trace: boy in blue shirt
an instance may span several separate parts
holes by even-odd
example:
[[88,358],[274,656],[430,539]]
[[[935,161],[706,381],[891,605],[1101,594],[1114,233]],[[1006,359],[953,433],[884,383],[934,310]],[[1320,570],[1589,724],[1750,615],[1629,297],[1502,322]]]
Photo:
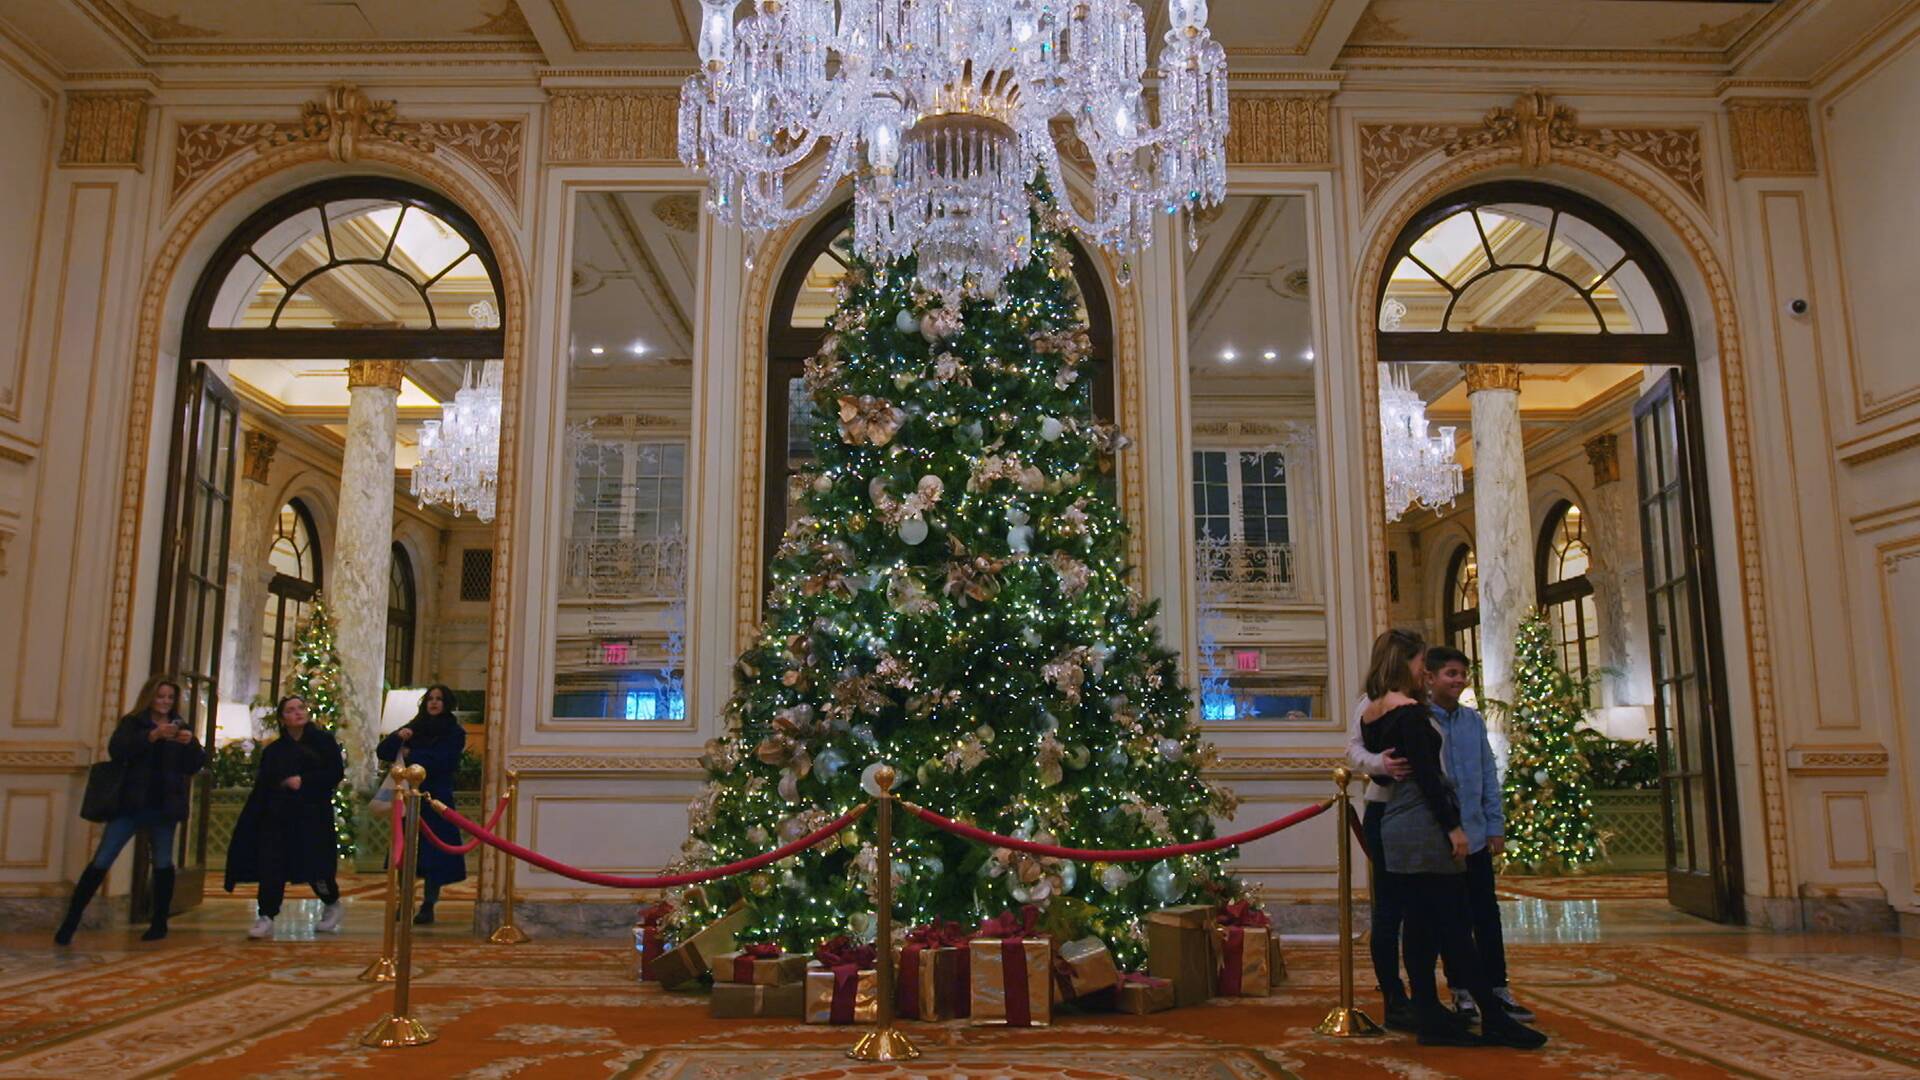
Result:
[[[1504,849],[1503,797],[1500,778],[1484,720],[1478,711],[1459,702],[1470,681],[1470,662],[1464,653],[1449,647],[1434,647],[1425,654],[1430,706],[1444,739],[1443,764],[1456,786],[1469,853],[1466,862],[1469,907],[1475,942],[1494,995],[1514,1019],[1526,1024],[1536,1017],[1516,1001],[1509,988],[1499,907],[1494,884],[1494,857]],[[1471,1015],[1475,1009],[1473,998],[1457,986],[1450,970],[1447,979],[1454,987],[1455,1007]]]

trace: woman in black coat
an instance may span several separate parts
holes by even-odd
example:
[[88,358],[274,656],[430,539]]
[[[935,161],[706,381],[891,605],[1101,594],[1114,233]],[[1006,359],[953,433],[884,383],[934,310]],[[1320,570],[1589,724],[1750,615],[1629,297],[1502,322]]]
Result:
[[[416,718],[382,739],[375,752],[384,765],[392,763],[403,750],[408,764],[423,766],[427,773],[422,789],[448,806],[453,808],[455,779],[466,736],[454,713],[456,700],[453,691],[444,685],[434,685],[423,695]],[[425,883],[423,902],[413,921],[418,925],[431,924],[442,885],[463,880],[466,876],[465,857],[444,852],[428,841],[421,840],[416,860],[417,871]],[[421,823],[450,845],[464,840],[459,829],[425,806]]]
[[156,675],[142,689],[133,712],[121,719],[107,745],[110,759],[125,766],[119,813],[106,823],[98,848],[75,886],[65,918],[55,934],[55,944],[69,945],[87,906],[122,849],[136,833],[145,832],[149,837],[153,866],[153,911],[151,925],[141,939],[151,941],[165,938],[175,883],[174,838],[176,827],[187,818],[192,778],[204,765],[206,755],[178,711],[181,689],[171,678]]
[[336,880],[337,848],[333,796],[344,776],[344,762],[339,744],[328,730],[310,722],[307,704],[299,695],[289,695],[278,703],[279,736],[262,750],[256,782],[238,820],[229,849],[224,886],[229,893],[240,882],[258,881],[258,915],[247,936],[256,939],[271,938],[273,919],[279,914],[288,882],[307,882],[325,906],[315,930],[328,933],[337,932],[345,915]]

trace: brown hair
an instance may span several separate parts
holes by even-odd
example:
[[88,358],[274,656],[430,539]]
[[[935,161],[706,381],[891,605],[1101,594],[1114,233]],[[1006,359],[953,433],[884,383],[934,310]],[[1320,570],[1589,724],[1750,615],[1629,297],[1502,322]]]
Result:
[[172,676],[164,674],[157,674],[148,679],[138,694],[132,715],[144,715],[151,711],[158,689],[162,686],[170,686],[174,692],[174,702],[171,715],[177,719],[181,714],[180,709],[183,693],[180,683]]
[[1379,635],[1374,643],[1365,684],[1365,693],[1370,700],[1378,701],[1391,692],[1398,691],[1418,700],[1425,697],[1425,689],[1413,676],[1411,668],[1414,660],[1422,657],[1425,651],[1425,643],[1419,634],[1410,630],[1394,629]]

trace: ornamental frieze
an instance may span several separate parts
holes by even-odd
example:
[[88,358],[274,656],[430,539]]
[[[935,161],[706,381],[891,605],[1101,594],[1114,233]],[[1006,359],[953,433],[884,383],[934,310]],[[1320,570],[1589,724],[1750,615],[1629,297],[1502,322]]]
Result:
[[1361,124],[1358,130],[1358,151],[1363,205],[1370,206],[1382,190],[1422,158],[1438,150],[1449,157],[1486,149],[1517,149],[1523,166],[1535,168],[1552,162],[1557,154],[1575,150],[1610,157],[1624,155],[1637,159],[1675,184],[1700,206],[1706,203],[1704,156],[1699,128],[1612,127],[1580,125],[1576,111],[1537,90],[1520,96],[1512,106],[1492,109],[1475,125],[1407,124],[1403,123]]
[[173,170],[170,199],[177,199],[184,191],[234,157],[250,150],[264,153],[290,145],[322,142],[333,160],[347,162],[358,158],[358,145],[369,140],[400,144],[422,153],[442,152],[461,159],[491,180],[516,210],[519,204],[524,160],[524,123],[517,119],[402,119],[393,101],[370,99],[352,84],[335,84],[320,99],[304,103],[298,121],[207,121],[179,123],[175,128]]

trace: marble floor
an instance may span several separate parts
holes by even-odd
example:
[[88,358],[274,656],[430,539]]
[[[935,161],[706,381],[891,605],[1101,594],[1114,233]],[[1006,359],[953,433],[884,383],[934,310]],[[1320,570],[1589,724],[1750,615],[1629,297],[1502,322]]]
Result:
[[1222,1000],[1148,1017],[1065,1013],[1048,1030],[917,1024],[907,1028],[929,1053],[909,1066],[853,1066],[842,1057],[850,1031],[775,1021],[730,1021],[708,1018],[702,993],[667,993],[632,980],[629,945],[619,941],[539,941],[511,949],[477,942],[470,933],[471,902],[443,900],[439,922],[417,938],[413,1013],[440,1037],[430,1046],[389,1052],[361,1048],[357,1038],[390,1006],[390,990],[354,978],[379,949],[379,896],[352,896],[344,933],[315,936],[318,901],[290,899],[271,943],[244,940],[252,902],[222,897],[183,917],[168,941],[147,946],[125,930],[84,932],[70,950],[55,951],[42,935],[0,931],[0,1077],[331,1077],[398,1066],[431,1077],[512,1078],[610,1076],[703,1080],[767,1077],[1006,1077],[1021,1080],[1252,1080],[1277,1077],[1500,1077],[1647,1077],[1920,1078],[1920,942],[1891,935],[1768,934],[1708,924],[1646,899],[1505,901],[1516,991],[1535,1008],[1553,1041],[1540,1053],[1419,1047],[1407,1037],[1346,1041],[1322,1039],[1310,1030],[1338,996],[1337,948],[1325,937],[1288,938],[1289,982],[1269,998]]

